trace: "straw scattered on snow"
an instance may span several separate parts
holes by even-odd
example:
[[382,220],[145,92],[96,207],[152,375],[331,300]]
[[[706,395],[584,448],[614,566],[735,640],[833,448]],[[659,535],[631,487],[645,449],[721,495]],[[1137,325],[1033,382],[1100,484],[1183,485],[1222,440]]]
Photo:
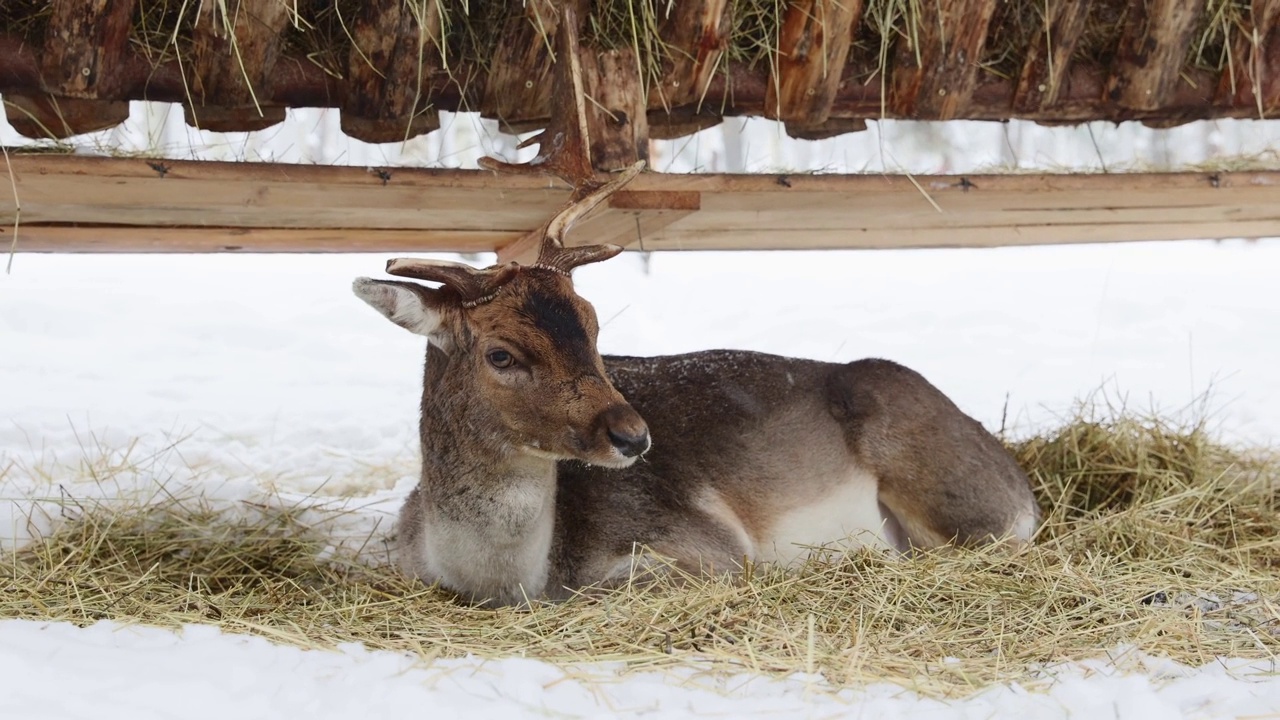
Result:
[[964,694],[996,681],[1047,682],[1055,664],[1128,648],[1198,666],[1221,656],[1271,659],[1280,648],[1280,525],[1277,468],[1269,453],[1240,451],[1213,442],[1201,423],[1183,427],[1168,420],[1086,409],[1059,429],[1010,445],[1032,478],[1047,518],[1034,549],[1014,556],[1005,551],[944,551],[900,561],[864,552],[819,551],[807,565],[791,573],[757,565],[738,578],[671,577],[649,587],[634,586],[530,610],[484,610],[461,605],[446,593],[405,580],[385,564],[385,537],[369,537],[363,555],[333,550],[333,539],[302,518],[316,518],[316,509],[276,504],[244,504],[232,513],[215,511],[198,497],[182,496],[126,507],[63,499],[64,524],[50,536],[0,560],[0,616],[89,623],[104,619],[169,627],[199,622],[307,648],[330,648],[344,642],[435,657],[524,655],[559,662],[625,661],[632,669],[699,661],[709,670],[820,671],[834,684],[889,680],[932,695]]

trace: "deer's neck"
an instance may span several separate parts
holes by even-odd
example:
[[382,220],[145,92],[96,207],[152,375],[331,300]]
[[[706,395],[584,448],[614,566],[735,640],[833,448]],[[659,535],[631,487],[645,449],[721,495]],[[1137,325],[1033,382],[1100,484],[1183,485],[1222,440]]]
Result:
[[419,492],[424,499],[423,537],[436,573],[455,587],[472,588],[475,597],[501,597],[510,602],[543,594],[555,526],[556,467],[553,460],[533,456],[507,443],[495,410],[480,399],[468,382],[469,375],[450,364],[461,362],[433,347],[428,355],[422,409],[423,474]]

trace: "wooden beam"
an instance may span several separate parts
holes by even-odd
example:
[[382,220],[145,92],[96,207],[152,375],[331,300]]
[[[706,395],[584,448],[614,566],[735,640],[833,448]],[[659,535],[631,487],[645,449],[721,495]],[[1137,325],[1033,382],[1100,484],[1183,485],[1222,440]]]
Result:
[[998,0],[949,0],[933,4],[926,3],[928,9],[906,22],[915,22],[914,32],[900,40],[892,76],[892,105],[902,117],[947,120],[965,116],[977,83],[979,65],[991,20],[998,5]]
[[[699,209],[701,205],[700,193],[692,191],[630,191],[622,190],[610,197],[607,206],[611,212],[597,212],[584,220],[568,233],[569,244],[617,244],[625,247],[634,244],[642,248],[648,238]],[[534,263],[541,246],[541,236],[530,234],[498,248],[498,262]]]
[[1179,80],[1182,67],[1207,0],[1130,0],[1129,20],[1121,37],[1106,88],[1107,98],[1123,107],[1141,110],[1151,110],[1166,104]]
[[794,135],[807,129],[827,122],[843,75],[852,37],[852,30],[862,18],[863,0],[793,0],[787,8],[780,33],[775,65],[766,95],[766,116],[784,121],[790,134]]
[[[19,230],[19,252],[64,253],[295,253],[303,246],[306,253],[345,253],[357,246],[361,252],[449,252],[472,253],[492,251],[519,236],[519,232],[485,231],[433,231],[426,233],[418,230],[207,227],[155,227],[108,225],[24,225]],[[0,230],[0,240],[7,248],[12,239],[13,226]]]
[[[638,246],[637,223],[645,250],[931,247],[1233,237],[1280,237],[1280,172],[1197,172],[1160,174],[904,176],[866,175],[640,175],[606,207],[571,230],[569,243],[615,242]],[[0,176],[12,175],[22,207],[18,252],[156,252],[475,251],[501,249],[547,222],[567,201],[572,190],[559,181],[530,175],[497,175],[488,172],[178,161],[14,153]],[[0,244],[9,244],[15,215],[12,196],[0,192]]]
[[1054,107],[1063,91],[1075,49],[1084,32],[1093,0],[1046,0],[1045,25],[1028,47],[1014,95],[1014,107],[1017,112],[1039,112]]
[[599,213],[584,221],[570,232],[569,243],[574,244],[613,244],[646,248],[649,241],[660,236],[666,228],[701,209],[701,193],[689,191],[620,191],[610,198],[608,206],[611,211]]

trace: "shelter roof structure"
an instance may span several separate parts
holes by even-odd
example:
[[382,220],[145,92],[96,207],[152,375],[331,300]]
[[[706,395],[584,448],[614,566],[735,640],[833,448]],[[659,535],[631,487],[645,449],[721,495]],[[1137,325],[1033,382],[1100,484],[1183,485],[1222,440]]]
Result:
[[[16,154],[5,157],[13,201],[0,192],[0,239],[23,251],[158,251],[488,250],[519,258],[524,238],[585,184],[646,159],[651,138],[683,137],[737,115],[779,119],[793,137],[814,139],[858,131],[872,118],[1026,120],[1049,124],[1133,120],[1161,128],[1205,118],[1268,118],[1280,111],[1280,3],[1275,0],[860,0],[522,0],[8,0],[0,6],[0,92],[9,122],[24,136],[55,139],[115,126],[126,118],[131,99],[181,103],[189,124],[212,131],[252,131],[281,122],[288,107],[340,107],[344,132],[370,142],[399,141],[437,129],[441,110],[473,110],[515,132],[542,128],[540,159],[567,143],[565,131],[584,144],[571,167],[489,165],[495,172],[333,168]],[[643,175],[573,233],[584,242],[612,241],[645,249],[736,249],[988,245],[1115,240],[1280,236],[1280,171],[1125,175],[825,176]]]
[[1271,117],[1280,111],[1280,4],[1272,0],[852,0],[467,0],[7,0],[0,8],[0,85],[13,125],[25,135],[62,137],[112,126],[124,119],[125,101],[146,99],[183,103],[190,124],[214,131],[248,131],[279,122],[286,107],[339,107],[347,134],[372,142],[400,140],[435,129],[439,110],[473,110],[519,131],[543,126],[550,115],[553,38],[566,6],[576,8],[587,92],[603,110],[644,136],[675,138],[719,122],[724,116],[759,115],[781,119],[794,137],[822,137],[858,130],[868,118],[1027,120],[1049,123],[1138,120],[1160,126],[1218,117]]

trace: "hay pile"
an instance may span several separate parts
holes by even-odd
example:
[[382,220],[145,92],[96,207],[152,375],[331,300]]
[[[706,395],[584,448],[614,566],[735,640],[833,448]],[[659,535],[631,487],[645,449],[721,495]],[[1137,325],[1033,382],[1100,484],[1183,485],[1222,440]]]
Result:
[[[1040,682],[1051,678],[1054,662],[1091,658],[1124,646],[1198,666],[1219,656],[1270,657],[1280,650],[1280,469],[1266,456],[1243,453],[1212,442],[1201,424],[1183,428],[1166,421],[1088,412],[1052,432],[1011,446],[1032,477],[1048,519],[1034,549],[1016,556],[998,552],[939,552],[902,562],[867,553],[822,552],[796,573],[755,566],[742,580],[688,578],[648,590],[632,587],[528,611],[475,609],[458,605],[445,593],[407,582],[387,567],[333,551],[329,538],[300,522],[301,508],[245,507],[232,519],[188,498],[124,509],[63,503],[70,521],[50,537],[0,561],[0,616],[90,623],[103,619],[171,627],[201,622],[308,648],[327,648],[343,642],[433,656],[521,654],[560,662],[619,660],[639,668],[703,659],[715,668],[772,672],[822,671],[834,684],[886,679],[934,695],[962,694],[996,681]],[[370,538],[365,558],[384,557],[381,538]]]

